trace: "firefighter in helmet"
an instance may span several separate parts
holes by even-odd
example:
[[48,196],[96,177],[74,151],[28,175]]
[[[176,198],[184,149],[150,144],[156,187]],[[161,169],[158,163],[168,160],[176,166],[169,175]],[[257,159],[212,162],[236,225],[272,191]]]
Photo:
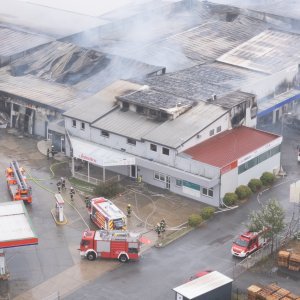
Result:
[[70,187],[70,197],[73,202],[73,198],[75,193],[75,189],[72,187]]
[[161,231],[160,223],[157,223],[155,227],[155,231],[157,232],[158,236],[159,237],[160,237]]
[[128,204],[127,207],[127,217],[130,217],[131,215],[132,209],[131,208],[131,204]]
[[165,232],[166,226],[166,222],[163,218],[160,222],[160,224],[161,232]]

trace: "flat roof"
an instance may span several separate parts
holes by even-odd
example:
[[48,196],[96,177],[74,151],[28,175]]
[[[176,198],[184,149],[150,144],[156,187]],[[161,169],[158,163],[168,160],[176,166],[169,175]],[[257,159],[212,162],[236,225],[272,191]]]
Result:
[[35,233],[26,209],[24,205],[23,201],[14,201],[8,202],[0,203],[0,248],[6,248],[38,244],[38,239]]
[[300,45],[300,35],[293,33],[276,30],[266,30],[218,58],[217,60],[221,62],[261,72],[268,74],[272,74],[294,65],[298,65],[300,61],[300,56],[298,52]]
[[193,299],[198,296],[203,295],[215,289],[233,282],[233,279],[230,278],[217,271],[213,271],[213,272],[207,274],[201,277],[195,279],[173,289],[176,293],[177,293],[187,298],[188,299]]
[[192,159],[214,166],[221,168],[238,159],[277,139],[281,139],[281,137],[277,135],[252,128],[243,126],[241,126],[230,130],[228,130],[213,137],[203,142],[184,151],[183,153],[192,157]]
[[91,123],[96,121],[98,119],[112,110],[116,107],[116,96],[120,96],[140,89],[142,85],[123,80],[119,80],[106,87],[99,92],[92,96],[87,98],[81,103],[69,110],[64,113],[64,116],[72,118]]
[[40,5],[33,3],[29,3],[29,1],[24,2],[16,0],[1,0],[1,10],[0,14],[1,22],[22,27],[32,31],[42,33],[56,38],[60,38],[102,25],[108,24],[108,22],[98,18],[66,11],[67,10],[61,10],[50,7]]

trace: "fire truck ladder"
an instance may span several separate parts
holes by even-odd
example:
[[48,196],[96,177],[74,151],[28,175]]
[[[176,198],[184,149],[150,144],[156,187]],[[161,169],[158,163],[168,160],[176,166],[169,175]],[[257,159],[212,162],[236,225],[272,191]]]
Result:
[[16,179],[18,185],[21,190],[26,190],[28,189],[26,181],[24,179],[17,161],[12,161],[11,166],[12,170],[13,168],[14,175]]

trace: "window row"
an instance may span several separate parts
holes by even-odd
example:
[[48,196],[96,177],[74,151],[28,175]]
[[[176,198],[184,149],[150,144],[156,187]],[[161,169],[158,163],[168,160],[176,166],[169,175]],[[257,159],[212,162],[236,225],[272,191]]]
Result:
[[[162,147],[162,154],[167,155],[171,154],[170,153],[170,149],[166,148],[167,147]],[[150,150],[156,152],[157,152],[158,148],[157,149],[157,145],[153,144],[150,144]]]
[[248,170],[262,162],[268,159],[276,154],[280,152],[280,145],[277,146],[273,148],[246,162],[238,167],[238,174],[240,174]]
[[[72,127],[76,128],[77,126],[77,121],[73,119],[72,122]],[[81,130],[85,130],[85,123],[83,122],[81,122],[80,128]]]
[[196,190],[201,191],[202,195],[209,197],[213,197],[214,193],[213,190],[213,188],[208,188],[202,187],[201,189],[200,185],[192,183],[191,182],[179,179],[176,179],[175,183],[177,187],[182,187],[182,186],[190,188]]
[[[209,136],[213,136],[215,133],[215,129],[211,129],[209,133]],[[216,129],[216,133],[222,132],[221,131],[221,126],[218,126]]]

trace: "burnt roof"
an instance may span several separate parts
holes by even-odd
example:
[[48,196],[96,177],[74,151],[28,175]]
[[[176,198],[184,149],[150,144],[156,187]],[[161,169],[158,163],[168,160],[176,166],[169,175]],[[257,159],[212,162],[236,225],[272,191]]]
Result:
[[45,80],[69,85],[81,90],[92,92],[96,92],[118,79],[125,79],[137,77],[143,77],[156,72],[163,68],[146,64],[134,60],[117,56],[105,54],[94,50],[82,48],[73,44],[56,41],[42,47],[30,54],[16,61],[11,64],[11,72],[13,76],[21,76],[29,74]]
[[[220,63],[212,63],[205,65],[195,66],[188,69],[172,73],[168,73],[163,75],[146,78],[143,82],[153,87],[154,89],[175,95],[178,97],[186,98],[195,101],[210,101],[213,95],[216,95],[218,100],[218,104],[228,108],[231,102],[229,98],[230,93],[237,91],[241,85],[255,79],[259,79],[265,77],[266,75],[248,70]],[[239,98],[243,94],[237,94]]]
[[119,99],[131,103],[152,109],[158,109],[167,110],[175,107],[188,106],[192,106],[194,101],[187,99],[182,98],[171,94],[161,92],[148,87],[144,87],[144,89],[140,91],[136,91],[132,93],[122,96],[116,97]]

